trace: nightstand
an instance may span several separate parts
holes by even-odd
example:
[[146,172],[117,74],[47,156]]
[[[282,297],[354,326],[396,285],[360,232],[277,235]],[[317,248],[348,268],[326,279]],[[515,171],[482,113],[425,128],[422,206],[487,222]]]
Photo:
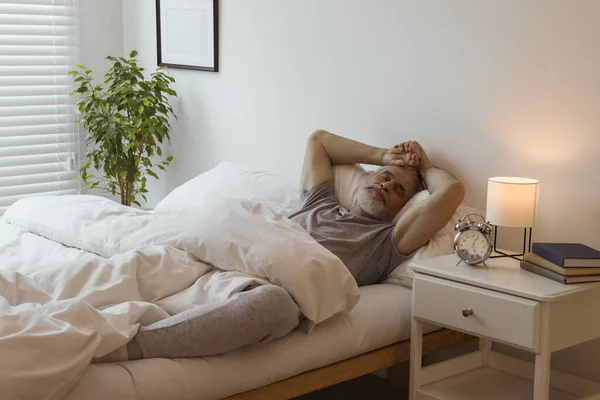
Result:
[[[549,369],[552,352],[600,337],[600,284],[564,285],[520,269],[518,261],[508,258],[487,260],[487,266],[469,266],[463,263],[457,265],[458,257],[454,254],[419,262],[414,266],[413,305],[411,342],[410,400],[417,400],[522,400],[569,400],[573,399],[600,400],[600,383],[590,381],[565,373]],[[423,323],[428,323],[471,334],[480,338],[478,351],[423,368],[421,364]],[[492,342],[497,342],[535,353],[535,364],[492,351]]]

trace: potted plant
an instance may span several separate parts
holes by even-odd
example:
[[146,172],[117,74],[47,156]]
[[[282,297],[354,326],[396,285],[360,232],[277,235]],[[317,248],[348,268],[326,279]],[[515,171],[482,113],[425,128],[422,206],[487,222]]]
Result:
[[[155,168],[163,170],[172,162],[172,156],[163,159],[161,145],[166,141],[170,144],[169,121],[170,116],[176,117],[168,101],[169,96],[177,96],[176,92],[169,86],[176,81],[160,67],[145,80],[144,68],[138,66],[136,58],[138,51],[132,51],[128,58],[107,56],[112,63],[102,84],[92,85],[92,71],[81,65],[77,65],[78,69],[70,71],[78,87],[70,94],[80,96],[76,106],[83,117],[78,121],[87,130],[86,143],[86,162],[80,169],[81,178],[89,189],[97,188],[114,196],[119,194],[121,204],[129,206],[133,204],[140,206],[138,195],[146,201],[146,184],[148,175],[158,179]],[[89,171],[93,168],[101,177],[96,177]]]

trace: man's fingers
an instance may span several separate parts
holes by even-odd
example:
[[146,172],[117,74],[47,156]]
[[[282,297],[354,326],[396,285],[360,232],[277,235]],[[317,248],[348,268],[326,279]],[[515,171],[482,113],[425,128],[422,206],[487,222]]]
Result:
[[418,154],[412,153],[411,152],[410,160],[409,164],[411,165],[409,166],[417,166],[419,163],[420,157]]
[[419,154],[422,150],[422,148],[418,142],[413,141],[410,145],[410,151],[413,152],[419,152]]

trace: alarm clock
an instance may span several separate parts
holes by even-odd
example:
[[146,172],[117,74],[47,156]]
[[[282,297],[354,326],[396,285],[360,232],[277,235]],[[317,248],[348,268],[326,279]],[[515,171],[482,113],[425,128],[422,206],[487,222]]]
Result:
[[[458,231],[454,238],[454,251],[460,259],[459,263],[462,261],[470,265],[474,265],[482,263],[485,265],[485,261],[490,257],[493,247],[491,236],[491,225],[485,221],[484,217],[478,214],[468,214],[459,221],[455,226],[455,230]],[[483,220],[479,222],[471,220],[469,216],[477,216]]]

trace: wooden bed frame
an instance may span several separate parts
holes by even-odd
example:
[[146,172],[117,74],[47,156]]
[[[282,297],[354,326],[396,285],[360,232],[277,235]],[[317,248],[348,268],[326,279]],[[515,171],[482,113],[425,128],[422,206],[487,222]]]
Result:
[[[272,384],[228,397],[223,400],[286,400],[368,374],[383,368],[388,368],[388,381],[391,381],[390,372],[394,372],[392,367],[396,366],[410,359],[410,339],[403,341],[316,369],[276,382]],[[423,354],[430,354],[449,347],[474,339],[474,337],[466,334],[446,329],[443,329],[423,336]]]

